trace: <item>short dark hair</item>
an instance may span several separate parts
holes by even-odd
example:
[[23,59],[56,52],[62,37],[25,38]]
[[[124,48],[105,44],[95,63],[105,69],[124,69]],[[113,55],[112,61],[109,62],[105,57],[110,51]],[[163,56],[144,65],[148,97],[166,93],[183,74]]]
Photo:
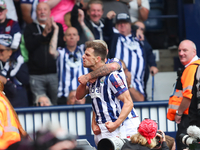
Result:
[[88,41],[85,43],[86,49],[89,48],[95,49],[94,50],[94,55],[96,56],[100,56],[102,61],[105,61],[105,59],[107,55],[107,49],[102,43],[98,42],[90,41]]
[[100,0],[91,0],[88,2],[87,9],[88,10],[89,10],[92,3],[93,4],[101,4],[102,6],[102,11],[103,9],[103,2]]

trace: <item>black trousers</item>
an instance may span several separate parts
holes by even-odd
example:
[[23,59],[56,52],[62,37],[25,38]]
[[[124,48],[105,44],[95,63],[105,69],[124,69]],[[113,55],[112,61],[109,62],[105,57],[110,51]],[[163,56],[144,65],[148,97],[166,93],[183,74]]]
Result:
[[182,142],[179,136],[180,136],[181,133],[187,134],[187,129],[189,125],[189,116],[188,115],[184,115],[183,113],[180,124],[178,124],[178,130],[176,134],[176,149],[178,150],[182,150],[187,147],[190,147],[186,145],[182,143]]

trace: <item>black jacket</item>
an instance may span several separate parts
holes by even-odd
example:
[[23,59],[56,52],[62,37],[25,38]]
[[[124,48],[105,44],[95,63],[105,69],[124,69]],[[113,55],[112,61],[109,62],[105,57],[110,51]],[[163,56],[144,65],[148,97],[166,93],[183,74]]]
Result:
[[[73,27],[75,27],[78,31],[80,38],[79,43],[78,41],[78,45],[83,44],[85,44],[86,41],[88,41],[78,21],[78,11],[79,7],[76,5],[75,4],[71,12],[71,20],[70,20]],[[104,19],[101,19],[101,20],[104,25],[103,30],[102,28],[103,32],[103,40],[106,42],[108,42],[108,39],[109,41],[112,35],[112,31],[113,23],[112,18],[111,20],[107,18]],[[85,19],[84,20],[86,26],[90,29],[93,34],[96,40],[97,38],[98,40],[97,35],[94,28],[91,23],[90,20],[89,16],[86,15]]]
[[[145,146],[139,145],[141,144],[136,144],[132,143],[129,141],[127,142],[123,145],[123,146],[121,150],[149,150],[151,149]],[[162,150],[169,150],[169,149],[166,142],[164,141],[162,144]]]
[[7,80],[6,84],[4,86],[4,90],[5,94],[9,100],[13,107],[29,107],[28,100],[26,89],[26,85],[28,85],[29,81],[29,77],[28,68],[26,64],[26,63],[23,62],[23,58],[20,53],[20,50],[16,50],[18,51],[13,52],[11,56],[7,62],[4,62],[6,63],[0,61],[1,65],[0,71],[0,75],[5,77]]
[[[44,28],[37,23],[33,22],[33,23],[27,25],[25,29],[24,34],[25,45],[28,51],[29,55],[29,63],[28,61],[29,73],[32,75],[40,75],[52,73],[56,73],[56,59],[52,58],[54,57],[49,54],[49,45],[51,38],[53,34],[53,28],[51,32],[45,38],[42,34]],[[64,34],[63,33],[63,29],[61,24],[57,23],[58,27],[59,26],[58,45],[56,46],[63,47],[64,47],[64,43],[63,38]]]

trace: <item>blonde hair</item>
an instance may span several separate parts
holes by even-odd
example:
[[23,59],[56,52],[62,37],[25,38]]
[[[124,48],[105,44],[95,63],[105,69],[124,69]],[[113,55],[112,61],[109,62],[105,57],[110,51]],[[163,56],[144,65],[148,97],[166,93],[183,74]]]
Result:
[[108,47],[105,41],[98,39],[97,40],[93,40],[93,42],[97,42],[103,44],[106,48],[107,50],[108,48]]
[[155,137],[152,139],[151,140],[151,144],[148,144],[147,139],[144,137],[139,133],[132,135],[130,139],[131,141],[131,143],[143,145],[141,146],[145,146],[151,149],[155,147],[156,146],[156,142]]

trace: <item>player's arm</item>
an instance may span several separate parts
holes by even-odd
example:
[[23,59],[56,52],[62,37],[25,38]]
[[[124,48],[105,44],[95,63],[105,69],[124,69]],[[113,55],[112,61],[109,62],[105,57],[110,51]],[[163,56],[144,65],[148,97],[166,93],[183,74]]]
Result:
[[117,62],[111,62],[113,63],[106,64],[103,66],[94,71],[91,72],[85,75],[80,76],[78,79],[79,82],[83,84],[85,84],[90,80],[97,78],[100,76],[105,76],[112,72],[120,69],[121,67],[119,63]]
[[97,135],[101,133],[101,130],[96,122],[95,117],[96,116],[94,111],[93,110],[92,123],[92,129],[95,135]]
[[130,113],[133,108],[133,103],[130,95],[128,90],[118,96],[117,98],[123,102],[124,104],[122,108],[121,112],[118,118],[115,122],[106,122],[106,126],[110,133],[111,132],[112,132],[116,130],[122,123],[127,117],[129,113]]
[[82,99],[85,95],[89,93],[89,90],[87,86],[85,85],[87,84],[80,84],[77,89],[76,92],[76,98],[77,100]]
[[49,47],[49,53],[55,58],[57,58],[59,54],[57,50],[57,44],[58,38],[59,28],[57,24],[55,24],[57,23],[53,21],[53,18],[52,21],[52,25],[54,29],[53,35],[50,42]]

